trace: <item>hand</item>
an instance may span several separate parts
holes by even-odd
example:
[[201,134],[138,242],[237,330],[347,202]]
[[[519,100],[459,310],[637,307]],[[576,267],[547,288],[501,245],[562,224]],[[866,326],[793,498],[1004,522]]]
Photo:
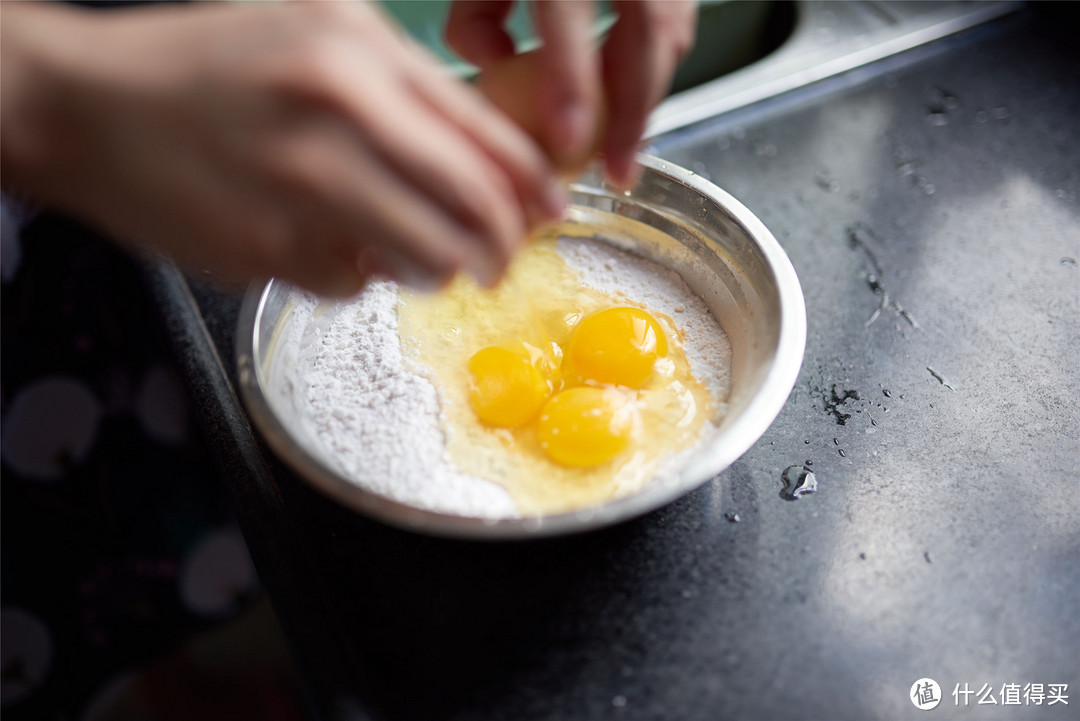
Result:
[[419,286],[439,284],[464,267],[485,283],[494,283],[531,226],[560,214],[565,198],[542,151],[527,136],[395,31],[372,6],[361,3],[317,2],[242,6],[204,5],[138,8],[105,13],[3,2],[2,157],[5,189],[21,191],[83,218],[127,242],[149,245],[232,280],[279,275],[323,294],[353,294],[376,271]]
[[[554,148],[561,157],[577,157],[592,146],[596,133],[602,134],[607,171],[612,180],[626,188],[635,184],[639,172],[634,159],[651,109],[666,95],[678,63],[693,47],[697,8],[693,0],[612,0],[619,17],[598,53],[590,36],[594,18],[594,3],[582,0],[558,1],[539,0],[534,4],[536,27],[543,40],[539,94],[546,148]],[[514,42],[503,27],[514,0],[456,0],[451,10],[446,30],[447,43],[460,55],[484,71],[514,54]],[[606,102],[606,116],[599,112],[601,94]],[[596,127],[601,116],[605,127]]]

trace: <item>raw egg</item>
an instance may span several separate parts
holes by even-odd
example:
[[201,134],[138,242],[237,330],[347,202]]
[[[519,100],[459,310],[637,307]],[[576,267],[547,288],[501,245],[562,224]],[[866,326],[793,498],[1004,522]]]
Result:
[[580,322],[570,340],[567,357],[573,371],[579,374],[582,380],[640,388],[651,375],[657,359],[667,355],[668,343],[659,322],[650,314],[640,309],[631,307],[614,307],[592,314]]
[[714,401],[702,383],[694,378],[682,347],[682,335],[670,317],[618,293],[605,293],[586,285],[558,254],[558,243],[587,241],[536,239],[517,255],[503,284],[489,291],[460,276],[435,295],[400,289],[398,316],[403,355],[410,370],[431,380],[439,395],[448,451],[455,465],[464,472],[505,486],[522,515],[559,513],[592,505],[635,492],[651,479],[664,457],[690,447],[713,412]]
[[566,466],[579,467],[594,466],[612,459],[626,448],[631,439],[636,413],[634,401],[617,389],[582,386],[567,389],[552,398],[544,405],[537,423],[537,430],[540,446],[549,457]]
[[488,346],[475,353],[469,360],[468,367],[472,380],[470,399],[477,416],[485,423],[498,427],[513,428],[525,424],[535,416],[548,397],[550,390],[547,382],[529,358],[523,357],[504,347]]

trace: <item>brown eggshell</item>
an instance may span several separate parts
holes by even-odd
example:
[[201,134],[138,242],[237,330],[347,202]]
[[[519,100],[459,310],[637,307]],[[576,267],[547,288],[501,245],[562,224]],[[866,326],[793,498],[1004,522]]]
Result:
[[597,115],[597,125],[594,131],[594,140],[588,152],[573,156],[556,153],[542,134],[539,91],[541,69],[539,53],[535,51],[517,55],[494,64],[478,76],[476,86],[501,110],[538,142],[556,168],[566,174],[577,174],[602,147],[606,113],[602,100]]

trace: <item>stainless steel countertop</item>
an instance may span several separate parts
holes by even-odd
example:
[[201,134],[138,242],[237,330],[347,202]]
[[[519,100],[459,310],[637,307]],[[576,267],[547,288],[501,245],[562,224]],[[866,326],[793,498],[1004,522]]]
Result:
[[[802,0],[794,4],[795,21],[790,34],[779,48],[754,63],[667,98],[652,114],[646,136],[655,138],[695,123],[783,94],[976,26],[1020,9],[1024,4],[1018,0],[937,0],[930,2],[909,2],[902,0],[868,0],[841,2],[818,0]],[[697,42],[708,42],[708,37]]]

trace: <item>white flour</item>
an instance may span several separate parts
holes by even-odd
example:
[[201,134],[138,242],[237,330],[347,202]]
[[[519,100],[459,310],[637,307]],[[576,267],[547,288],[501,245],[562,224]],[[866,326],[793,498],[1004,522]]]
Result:
[[[314,455],[358,485],[404,504],[450,514],[493,518],[518,516],[508,492],[495,483],[461,472],[452,463],[446,447],[437,392],[429,381],[405,369],[397,329],[397,287],[392,282],[373,282],[357,299],[332,305],[320,304],[315,297],[297,292],[291,321],[279,343],[277,355],[269,380],[270,398],[280,416],[291,425]],[[684,333],[683,348],[694,376],[707,387],[722,415],[730,383],[730,344],[714,318],[676,273],[594,241],[561,240],[557,250],[585,284],[607,293],[619,293],[671,317]],[[669,474],[694,447],[668,460],[658,474]],[[713,429],[706,423],[703,437]]]

